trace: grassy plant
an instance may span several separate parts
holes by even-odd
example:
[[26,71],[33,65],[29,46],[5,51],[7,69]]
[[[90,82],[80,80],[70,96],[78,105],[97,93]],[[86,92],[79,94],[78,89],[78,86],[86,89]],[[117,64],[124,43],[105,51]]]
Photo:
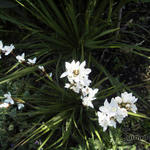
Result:
[[[111,74],[111,70],[103,61],[103,56],[107,50],[109,53],[109,61],[114,63],[114,60],[110,57],[115,57],[116,54],[123,55],[123,57],[118,57],[118,62],[123,58],[128,58],[130,54],[134,55],[136,57],[141,56],[149,59],[149,48],[144,48],[135,44],[128,44],[128,42],[121,37],[127,33],[126,31],[121,32],[118,23],[118,14],[124,5],[132,1],[94,0],[79,1],[73,0],[65,1],[57,0],[58,1],[50,0],[45,1],[39,0],[30,0],[22,1],[16,0],[11,3],[15,9],[0,9],[0,17],[3,21],[1,30],[0,31],[4,33],[10,31],[18,38],[12,40],[15,44],[16,49],[13,53],[13,56],[9,56],[1,60],[2,61],[0,73],[0,84],[12,83],[13,80],[23,81],[21,87],[17,85],[16,87],[20,87],[15,95],[15,99],[22,101],[27,105],[23,112],[18,114],[19,116],[32,123],[32,127],[21,134],[16,135],[16,147],[24,144],[30,140],[34,141],[41,139],[42,142],[38,149],[44,147],[44,149],[66,149],[79,144],[79,149],[101,149],[134,148],[134,145],[131,147],[127,145],[120,146],[119,140],[116,138],[121,136],[116,133],[112,134],[111,131],[103,133],[101,128],[98,124],[96,115],[96,111],[83,106],[79,95],[72,92],[72,91],[64,89],[64,84],[63,80],[60,80],[60,75],[64,70],[64,61],[70,61],[73,59],[82,61],[85,60],[88,62],[88,66],[92,68],[93,72],[91,77],[92,81],[92,87],[99,88],[100,91],[94,104],[96,109],[104,102],[104,99],[117,94],[124,90],[133,92],[133,88],[129,86],[125,83],[120,81],[120,77],[115,77]],[[32,66],[25,64],[19,64],[16,60],[14,56],[23,52],[25,52],[27,58],[37,57],[38,61],[36,65]],[[38,69],[39,65],[43,65],[46,69],[47,72],[52,72],[54,77],[50,78]],[[3,27],[8,23],[12,24],[12,29],[10,30],[9,27]],[[136,117],[149,118],[144,115],[137,114]],[[128,33],[137,37],[138,35],[128,31]],[[5,38],[6,43],[10,41]],[[143,99],[142,104],[146,103]],[[112,70],[116,68],[117,64]],[[136,114],[130,113],[132,115]]]

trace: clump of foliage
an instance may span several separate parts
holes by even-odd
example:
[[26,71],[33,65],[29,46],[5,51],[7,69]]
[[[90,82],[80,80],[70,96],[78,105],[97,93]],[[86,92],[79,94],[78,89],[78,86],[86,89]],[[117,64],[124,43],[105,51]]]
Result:
[[[6,45],[8,43],[14,43],[15,49],[11,52],[9,56],[3,56],[6,50],[0,50],[3,53],[0,66],[0,85],[5,85],[2,88],[1,96],[10,91],[15,102],[22,102],[25,106],[22,110],[18,110],[15,105],[6,109],[2,109],[2,115],[0,124],[2,130],[1,141],[6,141],[1,143],[3,149],[10,148],[25,149],[36,149],[37,145],[33,144],[38,140],[39,150],[43,148],[46,149],[89,149],[93,150],[100,149],[136,149],[134,143],[129,145],[123,141],[122,133],[125,125],[129,120],[131,123],[131,128],[135,126],[136,121],[142,122],[144,117],[148,119],[149,112],[142,111],[142,106],[147,107],[149,102],[138,94],[137,90],[138,84],[147,85],[148,82],[141,83],[137,81],[136,86],[133,82],[129,84],[128,79],[123,71],[132,61],[140,58],[148,59],[150,49],[141,46],[142,44],[137,40],[130,42],[131,35],[140,39],[141,37],[131,31],[126,32],[130,28],[137,26],[141,29],[141,26],[135,24],[123,18],[122,9],[131,3],[131,1],[95,0],[78,1],[74,0],[49,0],[45,1],[39,0],[28,0],[24,1],[17,0],[13,1],[5,1],[2,9],[0,9],[0,18],[2,22],[0,29],[4,36],[0,36]],[[91,108],[83,106],[80,95],[69,89],[64,89],[65,80],[59,79],[64,70],[64,65],[66,61],[69,62],[73,60],[80,60],[82,63],[85,59],[92,71],[90,78],[92,80],[91,87],[100,89],[93,104],[97,112],[100,106],[102,106],[106,98],[116,97],[125,90],[131,92],[140,99],[137,106],[139,111],[147,115],[130,113],[134,119],[126,119],[123,123],[118,126],[116,130],[112,128],[104,132],[98,123],[96,111]],[[14,135],[12,139],[5,140],[9,135]],[[44,66],[44,71],[40,70],[38,66]],[[10,5],[9,10],[4,4]],[[23,52],[27,61],[24,61]],[[121,78],[120,71],[123,75],[123,79]],[[149,143],[145,141],[147,148]],[[31,144],[26,145],[29,140]],[[148,41],[144,36],[143,40]],[[8,34],[13,37],[8,38]],[[52,76],[48,75],[52,71]],[[9,89],[4,89],[6,85]],[[38,59],[33,61],[34,57]],[[5,97],[1,97],[2,101]],[[142,28],[147,33],[149,32]],[[6,144],[10,142],[11,140],[11,144]],[[25,144],[25,147],[21,146]]]

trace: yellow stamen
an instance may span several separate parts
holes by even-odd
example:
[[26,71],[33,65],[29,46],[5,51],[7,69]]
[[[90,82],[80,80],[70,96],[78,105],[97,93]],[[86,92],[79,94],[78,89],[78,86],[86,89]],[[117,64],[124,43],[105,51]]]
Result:
[[79,74],[79,70],[74,70],[73,72],[74,76],[80,75]]

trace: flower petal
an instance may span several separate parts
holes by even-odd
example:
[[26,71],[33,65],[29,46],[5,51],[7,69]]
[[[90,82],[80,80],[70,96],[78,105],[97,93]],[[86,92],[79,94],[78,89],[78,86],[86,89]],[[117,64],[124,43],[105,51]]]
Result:
[[63,78],[67,76],[68,74],[68,72],[64,72],[60,77],[61,78]]

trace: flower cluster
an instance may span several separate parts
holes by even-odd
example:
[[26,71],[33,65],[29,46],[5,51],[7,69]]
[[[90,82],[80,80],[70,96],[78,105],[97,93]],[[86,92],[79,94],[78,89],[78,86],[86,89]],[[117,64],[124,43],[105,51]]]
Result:
[[[12,97],[10,92],[6,93],[8,94],[4,94],[5,99],[3,103],[1,105],[0,103],[0,108],[7,108],[11,105],[14,105],[15,103]],[[18,102],[16,103],[19,110],[23,108],[24,106],[24,104]]]
[[[1,40],[0,42],[0,59],[2,58],[1,55],[3,52],[6,56],[9,55],[11,53],[13,54],[20,64],[21,63],[25,63],[30,65],[34,65],[35,64],[37,59],[36,57],[32,59],[27,59],[26,61],[25,57],[25,53],[20,54],[22,55],[17,55],[17,56],[12,52],[15,48],[13,44],[12,44],[9,46],[3,46],[3,42]],[[11,94],[9,91],[8,94],[4,94],[5,99],[6,98],[3,103],[0,104],[0,108],[7,108],[11,105],[14,105],[15,103],[11,96]],[[46,72],[43,66],[39,66],[38,68],[43,72],[45,73],[48,78],[50,78],[51,81],[52,79],[52,73],[48,74]],[[16,102],[18,109],[20,109],[24,107],[24,104],[17,102]]]
[[132,97],[132,93],[129,93],[125,92],[121,94],[121,97],[118,96],[114,98],[112,98],[110,104],[106,99],[103,106],[100,107],[98,113],[98,119],[99,125],[103,127],[103,131],[106,131],[108,126],[112,126],[112,127],[116,128],[116,122],[121,123],[122,123],[123,119],[128,116],[128,111],[132,111],[132,112],[136,113],[137,109],[135,103],[138,99],[133,96]]
[[96,99],[95,96],[95,95],[98,91],[98,89],[93,89],[89,87],[89,86],[91,82],[88,77],[89,77],[89,73],[91,72],[91,69],[87,68],[85,68],[86,63],[84,60],[80,65],[80,62],[79,61],[75,62],[74,60],[70,63],[66,62],[65,65],[66,71],[59,77],[62,78],[67,77],[67,78],[69,82],[65,84],[65,88],[68,88],[72,90],[77,93],[81,93],[82,104],[85,106],[88,106],[94,108],[92,101]]
[[[37,58],[35,57],[32,59],[27,59],[26,61],[25,57],[25,53],[20,54],[22,55],[17,55],[17,56],[13,53],[12,53],[18,61],[20,63],[25,63],[31,65],[32,65],[36,64]],[[0,60],[1,58],[1,53],[4,53],[5,55],[9,55],[13,50],[15,48],[13,44],[12,44],[9,46],[3,46],[3,44],[1,40],[0,43]],[[42,66],[38,66],[39,69],[44,73],[45,73],[46,76],[51,80],[52,80],[52,73],[47,74],[44,67]],[[2,104],[1,104],[0,107],[7,106]]]
[[0,60],[2,58],[1,54],[3,53],[5,56],[9,55],[13,50],[14,49],[15,49],[14,45],[12,44],[9,46],[5,45],[7,46],[4,46],[1,40],[0,43]]
[[[62,78],[67,77],[68,81],[69,82],[65,84],[65,88],[68,88],[72,90],[76,93],[80,93],[81,95],[82,104],[89,107],[94,108],[92,101],[96,99],[95,95],[97,94],[98,90],[99,89],[94,89],[90,88],[91,80],[89,80],[89,75],[91,71],[91,69],[89,68],[85,68],[86,63],[84,60],[81,64],[78,60],[77,62],[73,60],[71,63],[67,62],[65,64],[66,71],[59,77]],[[116,128],[116,123],[122,123],[123,119],[128,116],[128,111],[132,111],[132,112],[136,113],[137,109],[135,102],[138,100],[131,93],[123,92],[120,97],[118,96],[114,98],[112,98],[110,104],[106,99],[104,103],[104,106],[99,107],[99,111],[97,112],[99,125],[103,127],[103,131],[106,131],[109,126],[112,127]],[[36,57],[32,59],[25,59],[25,53],[20,54],[22,55],[17,55],[17,56],[13,53],[12,52],[15,47],[12,43],[10,46],[3,46],[3,44],[1,40],[0,42],[0,58],[1,60],[1,55],[3,52],[6,56],[12,53],[16,58],[20,64],[25,62],[25,63],[30,65],[34,65],[35,64],[37,59]],[[17,102],[15,103],[13,98],[12,97],[10,92],[6,93],[8,94],[4,94],[5,99],[3,103],[0,104],[0,108],[7,108],[11,105],[17,104],[17,106],[19,110],[24,107],[24,104]],[[52,82],[52,73],[48,74],[43,66],[38,66],[39,70],[42,71]]]
[[[103,127],[103,131],[106,131],[108,127],[108,126],[116,128],[116,123],[122,123],[123,119],[128,116],[128,111],[132,111],[132,112],[136,113],[137,109],[135,102],[138,100],[131,93],[123,92],[120,97],[118,96],[114,98],[112,98],[110,104],[106,99],[104,103],[104,106],[99,107],[98,115],[98,119],[99,125]],[[68,88],[72,90],[77,93],[81,93],[82,104],[85,106],[90,106],[88,107],[94,108],[92,101],[96,99],[95,96],[98,91],[98,89],[93,89],[89,87],[91,80],[89,80],[89,74],[91,71],[91,69],[87,68],[85,68],[86,63],[85,61],[81,63],[79,61],[75,62],[74,60],[70,63],[66,62],[65,65],[66,70],[60,77],[60,78],[67,77],[67,78],[69,82],[65,84],[65,88]],[[38,67],[42,70],[45,69],[42,67]]]
[[[6,56],[10,54],[15,48],[13,44],[12,44],[9,46],[3,46],[3,42],[1,40],[0,43],[0,60],[2,58],[1,55],[3,52],[5,56],[6,54]],[[16,58],[20,64],[21,63],[22,63],[26,61],[25,58],[25,53],[20,54],[22,55],[17,55]],[[36,62],[37,58],[36,57],[32,59],[27,59],[27,64],[32,65],[34,65]]]

